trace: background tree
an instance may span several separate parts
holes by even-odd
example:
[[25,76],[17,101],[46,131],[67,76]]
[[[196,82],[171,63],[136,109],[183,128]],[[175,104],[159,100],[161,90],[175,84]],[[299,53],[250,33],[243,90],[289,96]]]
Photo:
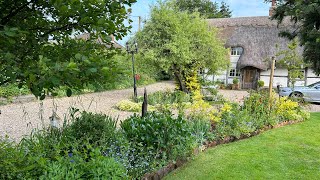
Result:
[[300,56],[298,52],[298,41],[299,40],[295,39],[290,43],[288,44],[288,48],[287,50],[279,51],[277,54],[277,55],[279,59],[277,62],[281,67],[286,67],[284,68],[288,69],[288,79],[291,86],[292,87],[294,87],[295,83],[296,83],[297,79],[302,79],[304,76],[304,72],[303,74],[302,68],[306,66],[306,65],[303,60],[303,57]]
[[[126,35],[130,27],[126,27],[123,23],[127,18],[128,12],[126,8],[132,5],[136,0],[125,0],[121,1],[103,0],[98,1],[94,0],[51,0],[47,1],[29,0],[0,0],[0,85],[17,82],[21,86],[26,84],[33,94],[42,99],[45,97],[46,91],[53,91],[61,86],[82,88],[89,83],[96,83],[106,81],[112,73],[109,59],[115,54],[115,50],[106,50],[106,46],[111,40],[110,35],[114,35],[116,39],[120,39]],[[89,33],[91,38],[87,41],[73,38],[82,33]],[[69,88],[66,93],[71,96],[71,91]],[[100,43],[96,43],[98,38]]]
[[213,73],[227,66],[228,62],[227,57],[228,52],[224,47],[222,42],[220,42],[216,36],[216,30],[209,27],[209,26],[206,20],[201,18],[198,13],[190,14],[186,12],[179,12],[173,7],[166,4],[160,3],[151,9],[151,17],[147,21],[142,31],[137,34],[135,38],[138,40],[143,57],[144,56],[145,60],[150,62],[159,69],[167,72],[172,71],[177,81],[180,90],[187,92],[190,90],[187,87],[186,82],[195,75],[200,68],[208,69],[209,73]]
[[[291,21],[297,25],[297,27],[294,31],[288,32],[282,32],[281,35],[286,37],[290,39],[294,39],[295,37],[299,37],[300,45],[304,46],[304,51],[303,55],[305,63],[310,63],[315,71],[319,76],[320,72],[320,10],[319,12],[320,6],[320,0],[277,0],[277,7],[272,18],[278,20],[279,24],[283,22],[284,18],[290,18]],[[271,0],[265,0],[265,2],[271,2]]]
[[206,18],[224,18],[231,17],[231,13],[232,13],[228,5],[224,2],[222,2],[220,8],[217,2],[214,2],[210,0],[173,0],[173,2],[177,7],[180,11],[188,11],[189,13],[196,12],[196,11],[200,13],[200,15]]

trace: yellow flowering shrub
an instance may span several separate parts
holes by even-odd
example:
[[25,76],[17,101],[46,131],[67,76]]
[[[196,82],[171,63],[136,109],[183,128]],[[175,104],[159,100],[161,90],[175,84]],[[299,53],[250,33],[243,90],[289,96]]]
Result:
[[189,107],[191,114],[190,112],[191,117],[196,118],[206,119],[209,120],[214,121],[218,118],[217,115],[218,114],[217,110],[212,107],[209,103],[203,100],[203,96],[199,90],[193,92],[192,100],[193,102],[189,105],[185,107]]
[[191,76],[186,77],[186,86],[189,91],[192,92],[200,91],[201,86],[200,85],[199,80],[198,82],[198,77],[196,72],[193,72],[191,75]]
[[282,120],[304,120],[309,118],[310,116],[310,114],[300,108],[298,102],[295,102],[291,100],[286,97],[283,97],[276,101],[275,112],[281,119]]
[[[120,101],[120,102],[116,104],[116,108],[122,111],[136,112],[140,112],[142,109],[142,103],[140,102],[141,103],[136,103],[129,100],[124,100]],[[154,111],[156,110],[154,106],[148,105],[148,111]]]

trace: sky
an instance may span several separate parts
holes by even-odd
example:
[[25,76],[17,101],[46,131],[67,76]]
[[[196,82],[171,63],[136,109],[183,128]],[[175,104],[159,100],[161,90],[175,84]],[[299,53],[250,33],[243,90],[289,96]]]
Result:
[[[211,1],[216,2],[220,4],[222,1],[226,2],[227,5],[229,5],[232,12],[232,17],[238,17],[259,16],[268,16],[269,12],[269,9],[271,5],[270,3],[268,4],[264,3],[264,0],[213,0]],[[142,20],[148,19],[150,10],[150,6],[155,4],[157,0],[137,0],[137,2],[131,7],[132,9],[132,15],[131,19],[133,20],[132,26],[131,33],[130,35],[123,38],[122,40],[118,41],[121,45],[125,45],[125,44],[130,37],[131,36],[138,30],[139,23],[138,16],[142,16]]]

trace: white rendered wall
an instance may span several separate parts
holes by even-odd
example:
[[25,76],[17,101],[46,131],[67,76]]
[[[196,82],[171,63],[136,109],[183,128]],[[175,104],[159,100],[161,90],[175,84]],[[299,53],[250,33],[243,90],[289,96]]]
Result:
[[314,69],[309,68],[307,72],[307,78],[308,76],[307,81],[307,85],[309,85],[317,82],[320,81],[320,77],[315,74],[313,70]]
[[[274,87],[276,87],[278,85],[285,87],[287,86],[288,78],[287,79],[288,71],[287,69],[277,68],[276,68],[274,72],[273,88]],[[270,76],[270,70],[266,70],[268,71],[261,71],[260,74],[260,80],[264,81],[264,85],[267,86],[269,86]]]

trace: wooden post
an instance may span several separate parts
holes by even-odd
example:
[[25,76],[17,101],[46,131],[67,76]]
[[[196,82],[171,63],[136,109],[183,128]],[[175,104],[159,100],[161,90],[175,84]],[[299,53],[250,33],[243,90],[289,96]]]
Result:
[[269,87],[269,109],[271,109],[272,101],[272,97],[273,81],[274,74],[275,64],[275,57],[272,57],[271,68],[270,76]]
[[145,87],[144,92],[144,100],[142,106],[142,117],[145,117],[147,113],[147,107],[148,103],[147,96],[147,91]]

